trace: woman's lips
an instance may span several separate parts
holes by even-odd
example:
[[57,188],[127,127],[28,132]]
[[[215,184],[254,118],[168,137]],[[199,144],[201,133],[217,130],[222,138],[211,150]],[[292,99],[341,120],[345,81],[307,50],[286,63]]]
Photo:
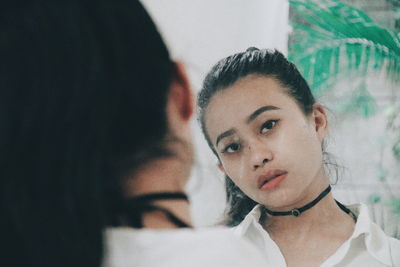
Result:
[[262,175],[258,178],[258,188],[262,190],[270,190],[274,188],[279,185],[282,180],[287,177],[287,172],[282,170],[272,170]]

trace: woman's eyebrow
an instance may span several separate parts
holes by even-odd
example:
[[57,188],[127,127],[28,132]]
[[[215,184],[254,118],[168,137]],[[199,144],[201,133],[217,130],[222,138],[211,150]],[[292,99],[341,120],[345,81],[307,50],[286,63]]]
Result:
[[231,130],[228,130],[219,135],[216,140],[216,147],[218,144],[222,139],[232,135],[236,132],[234,129],[229,129]]
[[256,110],[250,115],[248,117],[246,120],[246,122],[247,124],[254,120],[255,119],[262,113],[267,111],[274,110],[278,110],[279,108],[275,106],[267,105],[269,106],[264,106],[259,108]]

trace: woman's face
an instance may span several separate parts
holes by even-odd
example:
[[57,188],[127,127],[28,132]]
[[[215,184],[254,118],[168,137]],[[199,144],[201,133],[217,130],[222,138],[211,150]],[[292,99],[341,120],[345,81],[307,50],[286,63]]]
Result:
[[221,163],[220,167],[244,193],[257,202],[277,210],[298,205],[302,202],[306,203],[316,197],[328,183],[323,170],[321,144],[327,130],[327,123],[326,116],[322,107],[314,104],[313,112],[306,116],[292,97],[287,94],[285,89],[274,78],[258,75],[248,75],[213,96],[205,113],[205,126],[215,150],[216,150]]

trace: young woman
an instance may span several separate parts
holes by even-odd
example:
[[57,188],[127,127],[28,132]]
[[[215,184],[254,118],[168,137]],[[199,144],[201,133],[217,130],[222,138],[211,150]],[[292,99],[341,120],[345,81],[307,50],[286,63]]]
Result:
[[192,151],[189,124],[193,109],[191,94],[182,65],[171,61],[166,48],[152,21],[137,0],[39,0],[35,1],[10,1],[1,5],[0,12],[0,198],[1,266],[38,266],[42,267],[69,266],[245,266],[250,258],[252,266],[265,266],[262,256],[247,242],[243,242],[225,230],[214,229],[198,231],[190,229],[189,205],[183,189],[191,168]]
[[324,143],[328,130],[328,122],[324,108],[316,102],[306,82],[292,63],[288,62],[282,54],[276,51],[262,50],[251,48],[246,51],[224,58],[215,65],[206,77],[198,99],[201,126],[210,147],[219,160],[219,167],[227,176],[226,184],[229,206],[227,224],[233,226],[238,225],[235,230],[238,234],[246,237],[262,249],[268,260],[275,266],[400,266],[400,241],[385,236],[381,229],[370,220],[366,207],[362,204],[346,207],[333,198],[327,174],[324,168]]

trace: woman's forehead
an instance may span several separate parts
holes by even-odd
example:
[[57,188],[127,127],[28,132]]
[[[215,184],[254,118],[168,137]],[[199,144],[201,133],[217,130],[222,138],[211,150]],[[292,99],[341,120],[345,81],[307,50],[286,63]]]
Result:
[[273,78],[259,75],[249,75],[239,80],[232,85],[218,92],[212,97],[208,106],[204,114],[205,125],[211,137],[214,129],[218,129],[245,122],[247,117],[256,110],[264,106],[273,106],[282,109],[298,108],[294,99],[287,94],[287,88],[285,88]]
[[239,80],[232,85],[217,92],[210,100],[210,102],[205,112],[205,117],[207,118],[218,117],[222,115],[224,116],[228,111],[241,113],[252,112],[252,110],[261,106],[267,105],[278,106],[276,105],[286,106],[295,104],[295,100],[287,94],[287,88],[283,87],[273,78],[257,75],[259,76],[247,76]]

